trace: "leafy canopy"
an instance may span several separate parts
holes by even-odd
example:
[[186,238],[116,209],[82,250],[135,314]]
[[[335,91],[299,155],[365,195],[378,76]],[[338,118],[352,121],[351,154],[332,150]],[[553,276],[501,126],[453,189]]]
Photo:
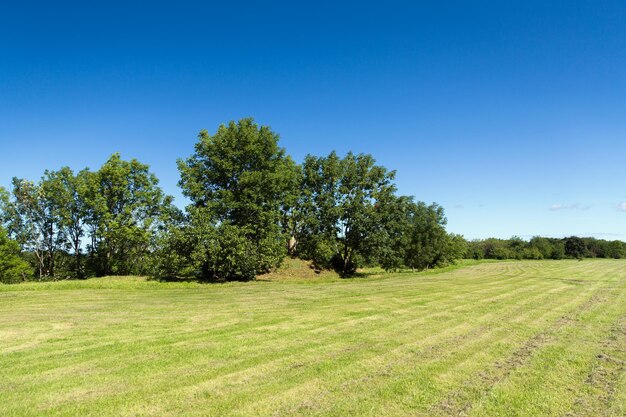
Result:
[[[181,175],[180,185],[184,194],[193,202],[187,209],[187,221],[170,233],[170,240],[166,239],[165,248],[172,246],[180,247],[180,240],[185,241],[190,247],[178,261],[185,265],[181,270],[192,271],[203,279],[221,280],[242,279],[252,279],[257,274],[278,266],[286,253],[287,242],[286,227],[281,222],[285,217],[287,201],[293,201],[294,184],[297,180],[297,170],[293,161],[278,144],[278,136],[268,126],[259,126],[250,118],[220,126],[215,134],[211,136],[206,130],[200,131],[194,154],[185,160],[179,160],[178,165]],[[162,274],[174,272],[161,269]]]
[[387,220],[386,211],[388,206],[394,198],[395,188],[393,181],[395,173],[375,164],[374,158],[370,155],[348,153],[343,159],[334,152],[325,157],[306,156],[303,166],[303,189],[300,204],[300,209],[304,223],[299,231],[298,254],[306,259],[312,259],[319,267],[333,267],[345,275],[353,274],[358,267],[375,261],[385,243]]

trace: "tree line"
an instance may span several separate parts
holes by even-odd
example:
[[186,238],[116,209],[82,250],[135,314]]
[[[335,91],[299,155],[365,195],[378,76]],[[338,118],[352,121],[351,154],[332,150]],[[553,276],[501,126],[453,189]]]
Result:
[[534,237],[529,243],[517,238],[506,240],[491,239],[468,242],[461,236],[446,232],[445,210],[436,203],[428,204],[397,194],[395,172],[377,164],[372,155],[348,153],[343,157],[334,152],[324,156],[309,155],[298,165],[278,143],[278,135],[266,126],[258,126],[251,117],[220,126],[214,135],[201,130],[192,155],[177,161],[181,190],[191,203],[183,209],[174,206],[172,197],[165,194],[148,166],[134,159],[127,161],[114,153],[96,172],[87,168],[76,173],[67,167],[46,171],[37,182],[14,178],[10,190],[0,189],[0,281],[6,282],[116,275],[150,275],[160,279],[189,278],[207,281],[248,280],[278,267],[287,255],[309,261],[317,269],[334,269],[344,276],[351,276],[361,267],[378,265],[390,271],[405,268],[421,270],[449,264],[460,258],[531,259],[595,256],[626,257],[623,243],[573,238],[561,240]]
[[326,156],[308,155],[302,164],[296,164],[278,143],[278,135],[266,126],[259,126],[250,118],[219,126],[215,135],[201,130],[192,156],[177,161],[180,177],[179,186],[191,203],[182,210],[173,205],[171,197],[164,194],[149,167],[134,159],[126,161],[115,153],[96,171],[86,169],[75,173],[68,167],[46,171],[37,182],[13,177],[11,190],[0,190],[1,256],[12,261],[0,267],[0,275],[5,282],[35,279],[82,278],[94,276],[140,274],[161,278],[188,277],[204,280],[245,280],[278,267],[286,255],[311,261],[317,269],[333,268],[346,277],[365,265],[381,265],[388,269],[407,267],[418,269],[428,268],[452,262],[463,255],[463,238],[446,233],[444,210],[436,204],[429,205],[398,194],[394,183],[395,173],[377,164],[371,155],[349,153],[342,157],[333,152]]
[[578,237],[574,236],[563,238],[550,238],[536,236],[527,241],[515,236],[510,239],[500,239],[492,238],[468,242],[465,257],[473,259],[571,259],[594,258],[608,258],[619,259],[626,258],[626,242],[615,240],[611,241],[587,237]]
[[[172,198],[164,195],[154,174],[149,172],[148,166],[135,160],[124,161],[119,154],[113,154],[97,171],[83,170],[76,173],[66,166],[56,171],[46,170],[38,182],[13,177],[11,190],[0,189],[0,217],[3,229],[0,233],[0,242],[5,239],[4,245],[11,254],[16,254],[16,247],[21,254],[19,261],[14,258],[15,267],[0,269],[0,277],[5,281],[60,278],[82,278],[92,276],[142,274],[149,272],[150,254],[154,247],[156,237],[176,210],[172,203]],[[27,264],[31,267],[31,274],[27,272]]]
[[276,268],[287,255],[311,261],[317,269],[334,269],[344,276],[352,275],[362,266],[381,265],[390,270],[406,266],[422,269],[452,262],[460,257],[459,238],[446,232],[444,212],[437,204],[427,205],[406,196],[398,196],[394,181],[395,172],[377,164],[371,155],[347,153],[343,158],[333,152],[326,156],[307,155],[300,166],[278,144],[278,135],[265,126],[260,127],[250,118],[219,127],[214,136],[205,131],[200,132],[194,153],[188,158],[177,160],[181,178],[179,184],[184,194],[191,202],[177,221],[169,223],[166,231],[161,234],[155,253],[154,275],[159,277],[190,276],[205,280],[253,279],[256,275]]

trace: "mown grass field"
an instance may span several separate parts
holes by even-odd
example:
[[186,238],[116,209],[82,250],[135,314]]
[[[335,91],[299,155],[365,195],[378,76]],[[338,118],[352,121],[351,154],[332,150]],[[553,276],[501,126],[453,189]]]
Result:
[[539,261],[483,263],[439,273],[394,274],[346,280],[329,277],[307,280],[273,280],[218,285],[148,282],[140,278],[107,278],[87,281],[0,286],[0,416],[43,415],[141,415],[160,416],[203,415],[274,416],[289,415],[380,416],[451,415],[511,416],[582,415],[626,415],[626,260],[587,260],[583,261]]

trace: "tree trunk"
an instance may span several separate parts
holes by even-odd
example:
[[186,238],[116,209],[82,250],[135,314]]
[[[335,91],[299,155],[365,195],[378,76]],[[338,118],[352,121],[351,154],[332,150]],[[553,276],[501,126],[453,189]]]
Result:
[[297,241],[295,237],[295,236],[292,235],[288,241],[287,244],[287,252],[288,256],[293,256],[294,253],[298,242]]
[[75,260],[75,269],[76,277],[80,279],[84,278],[83,277],[82,275],[81,260],[80,245],[79,243],[76,239],[74,244]]

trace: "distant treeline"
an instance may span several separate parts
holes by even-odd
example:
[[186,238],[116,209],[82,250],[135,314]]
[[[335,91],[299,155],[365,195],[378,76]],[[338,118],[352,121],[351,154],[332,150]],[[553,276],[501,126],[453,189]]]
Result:
[[527,242],[517,236],[507,240],[492,238],[468,242],[465,257],[475,259],[560,259],[571,258],[575,259],[590,258],[608,258],[619,259],[626,258],[626,242],[616,240],[610,241],[587,237],[579,237],[574,236],[560,239],[541,237],[534,237]]
[[559,259],[565,257],[624,257],[624,243],[572,238],[562,240],[535,238],[528,242],[518,239],[467,242],[462,236],[447,233],[443,207],[414,201],[413,197],[396,195],[395,172],[377,164],[371,155],[349,153],[342,157],[333,152],[326,156],[307,155],[302,164],[296,164],[278,144],[278,135],[265,126],[258,126],[251,118],[219,126],[214,135],[200,131],[193,155],[177,161],[182,192],[192,202],[183,210],[174,206],[172,197],[165,195],[148,166],[134,159],[127,162],[115,153],[95,172],[87,168],[76,173],[67,167],[46,171],[37,182],[13,177],[11,190],[0,189],[0,282],[78,278],[108,275],[150,275],[160,279],[190,278],[209,281],[247,280],[278,267],[287,255],[307,260],[317,269],[333,269],[348,277],[364,266],[381,266],[388,270],[407,268],[419,270],[445,265],[463,257],[505,259]]

